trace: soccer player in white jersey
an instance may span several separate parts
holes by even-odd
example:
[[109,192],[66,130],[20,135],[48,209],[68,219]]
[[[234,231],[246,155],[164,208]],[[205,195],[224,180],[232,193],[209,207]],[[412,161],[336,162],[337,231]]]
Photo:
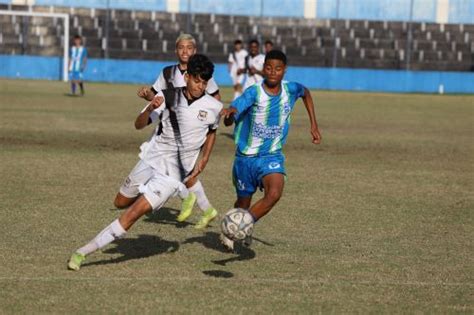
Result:
[[71,83],[71,92],[73,96],[76,92],[76,84],[79,84],[81,96],[85,94],[83,79],[83,71],[85,70],[87,63],[87,50],[82,44],[82,39],[80,35],[75,35],[73,39],[73,45],[70,49],[69,68],[69,79]]
[[72,270],[79,270],[88,255],[102,248],[116,239],[122,237],[140,217],[153,210],[159,210],[173,195],[187,193],[187,189],[182,183],[199,175],[207,165],[216,137],[216,132],[219,122],[219,114],[222,109],[222,103],[204,92],[213,73],[214,65],[205,55],[195,55],[189,61],[188,70],[185,76],[186,86],[157,91],[157,96],[144,108],[135,121],[135,128],[140,129],[159,119],[160,123],[160,132],[152,137],[152,139],[141,146],[140,160],[120,190],[130,197],[135,196],[135,200],[130,207],[86,245],[76,250],[68,262],[68,268]]
[[245,59],[249,53],[243,48],[243,42],[240,40],[236,40],[234,43],[234,51],[229,54],[228,63],[229,73],[231,77],[233,83],[234,93],[234,99],[235,99],[242,94],[243,85],[245,77],[246,68],[245,63]]
[[249,55],[245,58],[246,73],[246,77],[244,86],[244,90],[249,87],[263,80],[263,68],[265,57],[266,56],[260,53],[260,45],[258,41],[254,39],[249,42]]
[[[175,87],[182,87],[186,85],[184,77],[188,66],[188,61],[197,51],[195,38],[188,34],[181,34],[176,41],[176,54],[178,58],[178,64],[172,65],[164,68],[155,82],[152,87],[143,87],[138,90],[138,96],[150,101],[155,97],[157,91],[164,90]],[[197,229],[202,229],[206,227],[209,222],[215,218],[218,214],[217,210],[211,204],[205,192],[202,184],[196,176],[185,183],[190,192],[188,199],[183,199],[181,211],[176,220],[183,223],[192,213],[193,207],[196,202],[203,213],[195,227]],[[213,77],[207,82],[206,93],[220,100],[219,89]],[[133,200],[124,196],[119,191],[114,203],[116,207],[121,208],[127,207]]]
[[[284,164],[285,158],[282,152],[289,131],[291,114],[298,99],[302,99],[308,113],[310,124],[310,132],[313,144],[321,143],[321,137],[316,119],[313,102],[310,92],[301,84],[294,82],[283,81],[287,63],[286,55],[282,51],[274,50],[266,54],[263,73],[265,80],[253,85],[244,91],[243,95],[231,103],[230,107],[221,112],[226,126],[235,123],[234,136],[236,147],[236,154],[233,167],[233,179],[237,196],[235,207],[248,209],[255,222],[268,213],[275,205],[282,195],[286,172]],[[263,189],[264,197],[252,204],[252,197],[258,188]],[[233,242],[221,234],[221,240],[229,249],[233,249]]]

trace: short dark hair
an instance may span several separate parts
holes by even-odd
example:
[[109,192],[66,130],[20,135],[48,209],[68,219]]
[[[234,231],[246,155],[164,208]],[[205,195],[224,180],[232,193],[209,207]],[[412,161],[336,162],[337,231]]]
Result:
[[73,39],[81,39],[82,41],[82,37],[80,35],[76,34],[77,35],[74,35]]
[[287,64],[287,58],[285,54],[282,51],[278,50],[272,50],[266,54],[265,58],[265,62],[267,62],[267,60],[281,60],[286,66]]
[[243,44],[242,40],[238,39],[234,41],[234,45],[241,44]]
[[189,59],[187,67],[187,73],[193,76],[197,76],[206,81],[208,81],[212,77],[214,70],[214,65],[208,57],[204,55],[200,54],[195,54]]
[[269,44],[273,46],[273,42],[270,40],[266,40],[265,43],[265,45]]
[[255,43],[255,44],[260,45],[259,41],[256,39],[252,39],[249,41],[249,45],[251,45]]

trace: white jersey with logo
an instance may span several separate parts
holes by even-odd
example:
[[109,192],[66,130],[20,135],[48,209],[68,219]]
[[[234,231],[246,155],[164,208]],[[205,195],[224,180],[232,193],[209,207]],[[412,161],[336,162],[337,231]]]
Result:
[[149,141],[142,144],[141,149],[140,158],[160,174],[168,176],[180,181],[184,181],[186,177],[190,175],[194,167],[202,146],[210,129],[213,130],[217,129],[219,122],[219,114],[223,105],[213,97],[207,94],[191,102],[188,101],[184,93],[185,88],[175,88],[158,92],[157,95],[165,97],[165,102],[150,114],[151,123],[159,121],[160,122],[154,134]]
[[[252,67],[259,71],[262,71],[264,66],[265,56],[266,55],[260,54],[257,55],[253,57],[250,55],[247,56],[247,64],[248,68],[252,68]],[[262,75],[257,74],[251,75],[247,73],[245,82],[244,86],[244,90],[250,86],[251,86],[262,81],[263,79]]]
[[[186,83],[184,77],[185,71],[180,70],[178,65],[172,65],[164,68],[155,82],[152,87],[155,91],[159,91],[164,90],[171,88],[185,87]],[[215,95],[219,90],[219,88],[213,77],[207,82],[206,93],[211,95]]]
[[243,73],[239,75],[237,74],[237,70],[240,69],[244,69],[246,68],[245,61],[246,56],[247,57],[248,53],[245,49],[241,49],[241,50],[237,52],[233,52],[229,54],[228,62],[231,64],[230,71],[230,75],[233,81],[233,84],[242,84],[244,79],[245,79],[245,74]]

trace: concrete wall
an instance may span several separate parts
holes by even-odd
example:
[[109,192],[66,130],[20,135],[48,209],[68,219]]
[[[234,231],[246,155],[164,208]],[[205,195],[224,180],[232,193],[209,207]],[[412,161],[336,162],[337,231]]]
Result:
[[[474,94],[474,73],[464,72],[406,71],[383,70],[328,68],[290,67],[287,73],[286,79],[299,82],[313,89],[386,92],[400,92],[437,93],[442,85],[444,93],[465,93]],[[85,80],[90,81],[131,83],[142,84],[152,84],[163,67],[170,64],[169,62],[142,61],[136,60],[90,59],[85,74]],[[37,79],[60,80],[62,72],[62,60],[58,57],[22,56],[0,55],[0,77],[9,78],[20,78]],[[216,65],[215,78],[219,85],[230,86],[231,82],[227,72],[227,65],[223,64]],[[149,70],[145,73],[143,69]]]
[[275,16],[298,17],[329,19],[341,18],[346,19],[360,19],[406,21],[410,19],[410,11],[411,1],[413,1],[413,20],[428,22],[474,24],[474,0],[339,0],[339,7],[338,0],[133,0],[27,0],[0,0],[0,3],[14,3],[18,4],[29,3],[46,6],[50,5],[79,7],[106,8],[108,3],[111,8],[122,9],[149,10],[176,12],[208,13],[242,15],[259,16]]

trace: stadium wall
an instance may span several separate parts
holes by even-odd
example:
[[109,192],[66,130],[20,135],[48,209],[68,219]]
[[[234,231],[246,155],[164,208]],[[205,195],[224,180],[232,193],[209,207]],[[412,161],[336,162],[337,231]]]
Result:
[[[313,89],[359,91],[408,93],[412,92],[421,93],[439,93],[441,88],[444,93],[459,93],[474,94],[474,73],[464,72],[410,71],[330,68],[289,67],[286,79],[297,81]],[[129,60],[99,59],[89,59],[87,69],[84,75],[86,81],[99,82],[146,84],[152,84],[163,67],[170,64],[170,62],[164,62]],[[0,55],[0,77],[9,78],[60,80],[62,76],[62,59],[57,57]],[[215,79],[220,85],[227,86],[231,85],[226,63],[216,65]],[[147,69],[146,73],[142,69]]]
[[[137,0],[133,1],[121,0],[0,0],[0,3],[12,4],[23,4],[49,6],[84,7],[93,8],[104,8],[108,6],[113,9],[153,10],[157,11],[203,13],[226,14],[258,16],[271,16],[331,19],[351,19],[409,21],[411,16],[413,21],[424,22],[474,24],[474,0],[329,0]],[[413,3],[413,10],[410,9]]]

